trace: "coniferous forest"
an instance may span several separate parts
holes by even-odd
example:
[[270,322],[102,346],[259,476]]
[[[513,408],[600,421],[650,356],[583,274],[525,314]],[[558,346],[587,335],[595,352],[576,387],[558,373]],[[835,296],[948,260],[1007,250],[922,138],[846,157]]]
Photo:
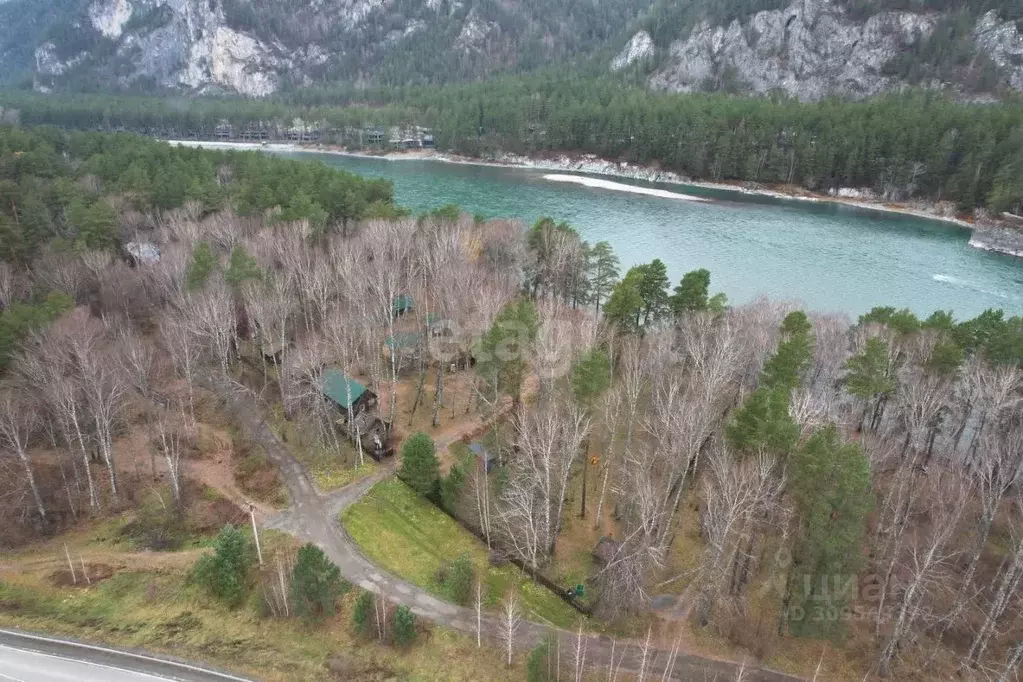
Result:
[[164,99],[143,96],[87,95],[42,96],[18,91],[0,94],[6,117],[26,123],[99,130],[125,129],[158,136],[211,139],[221,122],[240,130],[252,126],[281,131],[298,119],[321,130],[323,142],[358,143],[357,129],[379,126],[425,126],[432,129],[439,149],[476,157],[490,157],[504,152],[534,154],[581,153],[656,166],[696,179],[794,185],[822,193],[840,187],[869,188],[886,200],[952,201],[963,212],[980,206],[996,212],[1018,209],[1023,197],[1023,107],[1015,99],[992,105],[962,103],[936,92],[913,92],[861,101],[831,99],[815,103],[714,94],[678,95],[655,93],[611,79],[570,77],[548,74],[498,78],[484,83],[384,89],[299,90],[267,100],[217,99]]

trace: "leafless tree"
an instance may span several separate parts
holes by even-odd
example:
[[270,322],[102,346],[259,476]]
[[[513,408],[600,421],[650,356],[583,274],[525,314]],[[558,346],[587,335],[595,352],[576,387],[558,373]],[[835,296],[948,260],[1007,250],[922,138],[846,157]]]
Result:
[[9,390],[0,394],[0,445],[19,459],[37,511],[41,519],[46,519],[46,511],[28,454],[29,441],[38,423],[36,407],[16,398]]
[[157,433],[159,440],[159,448],[164,458],[170,480],[174,502],[177,510],[181,513],[183,506],[181,483],[181,465],[182,445],[181,426],[173,422],[173,418],[166,414],[161,414],[156,421]]
[[189,331],[202,342],[202,346],[208,349],[214,362],[224,377],[228,376],[228,365],[237,330],[233,300],[227,287],[220,279],[207,283],[201,291],[191,293],[181,301],[181,308]]
[[[946,588],[949,564],[960,554],[955,535],[960,526],[962,511],[968,498],[968,487],[961,482],[950,479],[941,480],[936,476],[928,481],[929,488],[917,499],[926,511],[930,523],[925,527],[919,527],[907,535],[900,548],[899,557],[900,571],[895,574],[898,590],[888,589],[891,615],[891,624],[884,642],[878,664],[879,673],[884,677],[890,674],[892,664],[908,641],[913,637],[917,623],[921,621],[930,624],[934,617],[927,598],[933,592]],[[882,601],[877,608],[882,611],[886,605]]]
[[533,411],[521,410],[519,418],[519,454],[512,463],[509,478],[501,497],[500,512],[506,534],[515,552],[531,569],[536,570],[542,561],[554,553],[562,518],[564,500],[571,469],[589,427],[589,421],[581,412],[573,408],[558,408],[553,405],[545,409]]
[[281,379],[281,371],[288,365],[284,361],[289,349],[289,325],[293,315],[295,304],[292,289],[293,277],[288,273],[276,273],[267,277],[266,281],[259,281],[248,284],[244,289],[244,296],[246,309],[250,318],[254,323],[254,329],[264,367],[264,384],[266,380],[266,357],[270,356],[278,375],[282,402],[285,380]]
[[60,253],[53,251],[45,251],[32,265],[32,277],[41,284],[46,291],[56,291],[67,294],[77,301],[82,301],[89,286],[89,273],[79,257],[70,254]]
[[746,545],[749,522],[765,500],[774,497],[783,484],[775,474],[776,462],[768,454],[760,454],[740,460],[722,448],[715,448],[711,453],[704,482],[704,501],[701,523],[707,543],[699,574],[700,593],[696,620],[702,625],[708,624],[715,603],[726,587],[736,557]]
[[114,500],[118,500],[117,476],[113,453],[113,437],[128,388],[116,360],[112,357],[103,325],[81,309],[77,309],[60,320],[61,333],[66,342],[76,379],[80,385],[94,425],[97,444],[108,471],[111,493]]
[[195,405],[194,392],[195,384],[199,377],[201,348],[201,339],[192,331],[191,324],[184,311],[168,311],[160,323],[160,331],[165,348],[169,355],[176,372],[186,383],[188,399],[188,411],[193,423],[195,422]]
[[988,543],[990,532],[1003,501],[1013,488],[1023,482],[1023,432],[1015,430],[997,437],[990,432],[984,436],[985,445],[981,446],[967,473],[970,478],[975,505],[978,511],[974,519],[975,531],[967,536],[972,544],[971,554],[966,569],[963,573],[949,612],[945,617],[938,638],[939,642],[970,605],[972,596],[979,591],[975,584],[975,576]]
[[[1017,516],[1011,537],[1011,541],[1008,553],[992,583],[993,590],[987,604],[983,621],[972,642],[966,658],[966,664],[973,668],[980,666],[984,660],[992,640],[996,636],[998,622],[1017,598],[1020,585],[1023,580],[1023,525],[1017,511]],[[1015,501],[1017,510],[1023,510],[1023,488],[1016,488]]]
[[504,645],[506,656],[506,664],[511,667],[514,648],[515,637],[522,621],[522,614],[515,593],[511,591],[505,596],[499,626],[501,639]]
[[126,325],[121,325],[117,330],[118,344],[116,358],[125,376],[138,393],[145,398],[149,398],[151,393],[151,378],[154,367],[154,356],[155,350],[152,343],[146,338],[139,335]]

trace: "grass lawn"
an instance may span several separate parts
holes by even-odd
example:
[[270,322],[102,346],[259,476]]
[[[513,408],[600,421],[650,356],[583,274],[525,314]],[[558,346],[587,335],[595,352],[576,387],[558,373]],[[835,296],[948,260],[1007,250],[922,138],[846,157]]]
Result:
[[[63,565],[63,537],[13,554],[11,563],[0,569],[0,625],[123,647],[140,648],[230,670],[263,682],[325,682],[342,679],[354,682],[385,679],[420,681],[445,680],[491,680],[503,682],[522,679],[521,661],[512,669],[505,668],[500,652],[489,648],[477,649],[475,639],[440,627],[423,628],[418,641],[409,647],[388,646],[356,635],[351,620],[357,589],[344,597],[338,615],[318,625],[307,625],[297,619],[266,618],[257,587],[251,591],[248,600],[234,610],[218,602],[188,578],[199,552],[126,554],[112,552],[94,537],[108,529],[103,525],[67,538],[73,552],[81,551],[93,563],[107,562],[114,574],[87,586],[59,586],[52,577]],[[266,553],[295,547],[293,539],[269,531],[264,538]],[[339,654],[347,656],[351,665],[344,675],[328,671],[328,659]]]
[[469,553],[475,567],[477,576],[481,576],[487,588],[487,605],[497,605],[509,590],[516,589],[530,619],[550,622],[560,627],[572,628],[582,615],[544,587],[532,582],[526,574],[511,563],[498,568],[490,565],[486,547],[468,531],[428,501],[420,497],[400,480],[389,480],[376,484],[365,497],[342,515],[346,529],[370,559],[387,570],[441,597],[446,596],[437,576],[451,561],[464,553]]

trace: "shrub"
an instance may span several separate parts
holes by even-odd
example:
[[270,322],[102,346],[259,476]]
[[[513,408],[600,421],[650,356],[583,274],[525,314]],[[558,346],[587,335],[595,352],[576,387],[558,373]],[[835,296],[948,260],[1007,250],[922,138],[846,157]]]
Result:
[[551,659],[552,643],[552,638],[549,636],[538,641],[536,645],[531,651],[527,661],[527,673],[526,678],[527,682],[549,682],[557,676],[552,674],[552,663]]
[[462,458],[451,467],[449,474],[440,481],[440,497],[441,505],[449,514],[457,515],[457,504],[461,490],[467,477],[466,473],[471,466],[475,465],[475,457],[470,453]]
[[356,630],[359,634],[367,634],[372,630],[374,619],[374,594],[368,591],[362,591],[357,599],[353,613],[353,620]]
[[412,643],[416,638],[415,614],[406,606],[399,606],[396,610],[394,616],[392,630],[394,642],[399,645],[404,645]]
[[308,620],[319,620],[326,616],[334,615],[336,608],[336,601],[350,589],[350,584],[342,578],[338,567],[329,560],[321,549],[310,543],[300,548],[292,574],[290,586],[291,598],[296,614]]
[[238,605],[243,599],[246,592],[248,575],[252,562],[252,552],[249,542],[243,533],[229,524],[221,530],[213,544],[214,554],[206,554],[196,563],[195,576],[198,582],[208,589],[213,595],[233,606]]
[[468,605],[471,599],[474,571],[469,553],[464,553],[453,562],[446,573],[444,581],[445,592],[450,600],[461,605]]
[[435,452],[435,447],[431,438],[423,433],[416,433],[407,440],[402,447],[401,454],[401,478],[411,487],[421,495],[429,497],[435,494],[439,478],[439,465]]

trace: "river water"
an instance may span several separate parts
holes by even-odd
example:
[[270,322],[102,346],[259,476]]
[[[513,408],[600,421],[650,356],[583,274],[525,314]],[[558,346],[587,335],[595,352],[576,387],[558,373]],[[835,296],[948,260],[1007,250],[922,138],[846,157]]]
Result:
[[453,202],[469,213],[522,219],[530,224],[542,215],[572,224],[589,243],[608,240],[621,260],[623,273],[629,266],[659,258],[666,263],[673,284],[688,270],[707,267],[712,273],[712,292],[724,291],[733,303],[743,303],[762,293],[777,299],[798,299],[810,309],[858,315],[877,305],[907,307],[923,317],[937,309],[952,310],[958,318],[972,317],[988,308],[1001,308],[1012,314],[1023,314],[1023,260],[970,248],[968,231],[949,224],[826,203],[814,203],[752,196],[729,191],[616,179],[621,184],[700,196],[709,201],[686,201],[654,194],[638,194],[547,180],[550,171],[467,165],[427,160],[392,160],[297,152],[283,156],[316,160],[369,177],[384,177],[394,182],[396,201],[418,213]]

